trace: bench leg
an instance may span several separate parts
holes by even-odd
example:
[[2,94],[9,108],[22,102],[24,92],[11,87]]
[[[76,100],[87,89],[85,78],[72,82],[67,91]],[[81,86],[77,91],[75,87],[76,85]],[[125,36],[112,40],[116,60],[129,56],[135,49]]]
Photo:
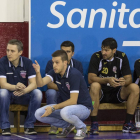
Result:
[[15,111],[14,114],[14,127],[17,128],[17,133],[21,132],[20,131],[20,111]]

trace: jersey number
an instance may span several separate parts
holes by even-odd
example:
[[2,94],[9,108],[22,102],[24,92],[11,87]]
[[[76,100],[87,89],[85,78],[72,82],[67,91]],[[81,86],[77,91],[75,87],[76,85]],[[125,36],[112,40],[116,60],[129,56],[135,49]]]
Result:
[[107,67],[103,67],[102,73],[104,74],[108,74],[108,68]]

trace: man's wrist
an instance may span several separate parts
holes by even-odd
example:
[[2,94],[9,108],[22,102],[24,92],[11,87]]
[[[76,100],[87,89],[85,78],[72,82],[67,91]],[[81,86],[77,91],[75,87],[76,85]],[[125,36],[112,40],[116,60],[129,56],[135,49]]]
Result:
[[15,86],[15,90],[17,90],[16,85]]
[[51,105],[52,111],[53,113],[56,109],[52,106]]

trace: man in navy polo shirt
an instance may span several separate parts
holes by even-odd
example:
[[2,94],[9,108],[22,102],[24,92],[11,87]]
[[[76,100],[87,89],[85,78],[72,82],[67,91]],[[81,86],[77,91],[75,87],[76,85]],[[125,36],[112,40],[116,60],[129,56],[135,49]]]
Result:
[[[70,66],[75,68],[81,72],[83,75],[83,68],[81,62],[72,58],[74,54],[74,44],[70,41],[65,41],[63,42],[62,42],[61,46],[61,50],[63,50],[67,53],[68,57],[68,65],[70,65]],[[46,103],[49,104],[56,104],[61,102],[63,100],[60,97],[58,90],[57,84],[53,82],[52,82],[48,84],[47,85],[48,89],[45,94],[46,98]],[[49,60],[46,66],[45,72],[47,76],[47,74],[48,72],[53,69],[53,67],[52,60]],[[58,128],[54,126],[51,126],[51,128],[48,134],[55,134],[59,133]]]
[[37,87],[35,77],[36,79],[36,74],[34,69],[32,65],[32,61],[29,59],[25,57],[21,56],[23,52],[23,45],[21,41],[14,39],[13,39],[8,42],[7,49],[7,56],[2,57],[0,60],[0,78],[1,82],[0,97],[0,123],[2,131],[2,135],[11,135],[10,129],[9,116],[8,111],[9,113],[9,106],[10,104],[14,104],[29,105],[27,117],[24,124],[25,134],[37,134],[34,130],[34,123],[36,120],[34,115],[36,110],[40,107],[42,99],[42,94],[40,90],[36,89]]
[[57,137],[66,137],[75,127],[77,130],[77,132],[74,138],[77,139],[82,139],[85,137],[86,133],[86,125],[82,122],[91,114],[89,113],[93,110],[91,98],[88,91],[87,86],[82,74],[78,70],[67,65],[68,59],[67,53],[63,50],[58,50],[52,54],[53,68],[46,76],[46,77],[42,78],[40,72],[40,67],[36,60],[36,64],[32,64],[35,69],[36,73],[36,78],[38,87],[41,87],[49,83],[54,81],[57,84],[61,98],[62,98],[62,102],[58,104],[53,104],[45,106],[39,109],[35,112],[35,117],[40,121],[46,123],[48,123],[54,126],[64,128],[61,134],[57,134]]

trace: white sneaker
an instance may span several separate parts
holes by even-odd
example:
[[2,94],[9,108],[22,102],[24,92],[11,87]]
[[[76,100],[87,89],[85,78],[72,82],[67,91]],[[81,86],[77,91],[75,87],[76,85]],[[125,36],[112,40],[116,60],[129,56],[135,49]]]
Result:
[[85,128],[81,128],[83,129],[78,129],[76,135],[75,134],[74,139],[84,139],[86,136],[87,129]]

